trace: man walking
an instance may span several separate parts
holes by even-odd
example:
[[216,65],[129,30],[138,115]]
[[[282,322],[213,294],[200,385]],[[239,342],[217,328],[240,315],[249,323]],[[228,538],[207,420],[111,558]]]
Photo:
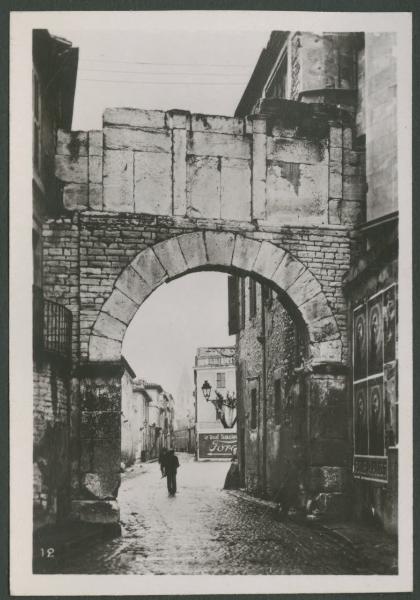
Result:
[[175,454],[173,449],[168,451],[165,463],[165,468],[167,480],[167,484],[169,495],[174,496],[176,493],[177,488],[176,485],[176,478],[177,470],[179,466],[179,462],[178,458]]

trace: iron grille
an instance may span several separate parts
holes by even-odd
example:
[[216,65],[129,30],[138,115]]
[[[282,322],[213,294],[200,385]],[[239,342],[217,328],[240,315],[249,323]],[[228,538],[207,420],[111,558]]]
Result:
[[71,338],[72,314],[70,310],[58,303],[45,298],[41,289],[34,286],[33,291],[33,332],[34,350],[42,350],[56,354],[69,359],[71,355]]

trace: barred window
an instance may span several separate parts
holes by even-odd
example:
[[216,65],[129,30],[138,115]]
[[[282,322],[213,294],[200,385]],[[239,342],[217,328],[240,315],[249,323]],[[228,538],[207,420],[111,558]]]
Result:
[[223,372],[218,372],[216,376],[216,387],[219,388],[225,388],[226,386],[226,374]]

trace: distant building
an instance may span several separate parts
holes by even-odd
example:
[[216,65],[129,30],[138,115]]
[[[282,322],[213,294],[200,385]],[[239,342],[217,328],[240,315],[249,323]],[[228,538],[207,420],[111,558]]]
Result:
[[[229,458],[236,450],[236,347],[199,347],[196,352],[194,373],[196,412],[197,458]],[[204,390],[207,386],[208,399],[206,399]]]
[[173,437],[175,412],[173,396],[165,391],[160,384],[148,382],[137,377],[126,362],[122,382],[121,446],[122,450],[122,461],[126,467],[139,459],[143,461],[156,459],[161,448],[169,448],[173,446]]

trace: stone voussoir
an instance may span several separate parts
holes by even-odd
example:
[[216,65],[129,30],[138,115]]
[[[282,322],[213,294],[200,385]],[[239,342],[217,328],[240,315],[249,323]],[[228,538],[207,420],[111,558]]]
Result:
[[116,318],[105,313],[100,313],[94,325],[93,329],[93,333],[96,335],[101,336],[112,339],[122,341],[126,330],[127,325]]
[[189,270],[207,264],[207,256],[203,233],[201,232],[196,232],[182,235],[177,238],[183,255]]
[[130,264],[131,266],[151,288],[154,288],[161,284],[168,276],[168,274],[163,267],[152,248],[149,247],[139,253]]
[[235,240],[235,237],[233,233],[214,231],[207,231],[204,235],[208,260],[210,264],[218,266],[231,266]]
[[267,241],[261,242],[259,251],[252,269],[253,272],[270,280],[285,257],[286,253],[284,250]]
[[153,247],[153,250],[169,277],[172,278],[181,274],[186,271],[188,267],[179,245],[178,239],[174,237],[159,243]]
[[116,281],[115,286],[118,289],[131,299],[132,301],[140,306],[143,302],[150,294],[153,290],[150,286],[130,264],[129,266],[125,268]]
[[260,250],[261,242],[253,239],[237,235],[235,241],[235,245],[232,260],[232,266],[233,266],[248,272],[252,271],[255,261]]
[[94,335],[91,335],[89,341],[89,347],[88,352],[89,360],[93,362],[98,362],[117,361],[121,359],[121,349],[122,343],[119,341]]

